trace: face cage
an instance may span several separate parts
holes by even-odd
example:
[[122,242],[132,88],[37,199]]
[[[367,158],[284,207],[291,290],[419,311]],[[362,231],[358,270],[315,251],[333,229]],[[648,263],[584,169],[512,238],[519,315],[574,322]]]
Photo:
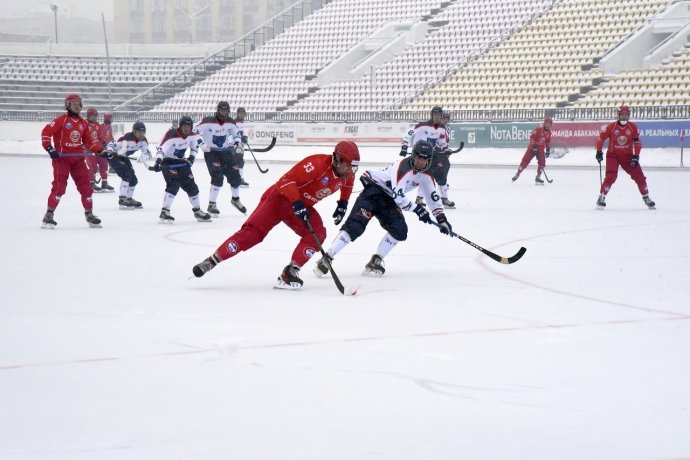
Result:
[[333,158],[333,168],[335,172],[341,164],[348,164],[353,174],[356,174],[358,170],[358,165],[352,165],[352,164],[341,161],[338,155],[334,155]]
[[[427,159],[424,158],[414,153],[413,153],[411,157],[410,158],[411,165],[414,171],[418,173],[421,172],[427,171],[431,166],[431,158]],[[415,166],[415,159],[417,159],[418,158],[426,161],[426,166],[420,169]]]

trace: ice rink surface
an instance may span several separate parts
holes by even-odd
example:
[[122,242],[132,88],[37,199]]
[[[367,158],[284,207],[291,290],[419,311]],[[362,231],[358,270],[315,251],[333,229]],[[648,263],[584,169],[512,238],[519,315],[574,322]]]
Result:
[[[88,229],[73,182],[56,213],[57,230],[39,229],[52,177],[48,157],[0,157],[3,174],[2,300],[0,319],[0,459],[244,459],[248,460],[425,459],[690,459],[690,174],[677,169],[649,168],[646,173],[657,211],[646,210],[633,182],[622,171],[608,198],[608,210],[594,210],[600,178],[589,150],[581,168],[548,167],[552,184],[533,186],[534,163],[515,184],[510,181],[522,152],[506,152],[505,167],[457,165],[450,172],[451,195],[458,207],[446,213],[456,232],[505,257],[525,246],[528,253],[514,265],[500,265],[463,242],[445,236],[408,213],[409,237],[386,258],[387,273],[381,278],[362,277],[361,272],[385,232],[375,223],[335,259],[334,266],[345,286],[360,286],[356,297],[342,297],[329,277],[316,279],[312,261],[302,269],[303,291],[280,291],[272,287],[298,240],[288,228],[280,225],[259,246],[222,264],[200,279],[189,279],[192,267],[240,227],[245,218],[230,206],[229,187],[222,188],[221,219],[197,224],[182,190],[173,205],[174,226],[158,225],[164,178],[135,164],[140,184],[134,197],[143,202],[143,210],[123,211],[117,208],[117,194],[94,194],[95,212],[103,221],[103,229]],[[271,171],[262,176],[247,156],[246,177],[251,186],[240,193],[251,212],[264,189],[286,171],[291,161],[262,163]],[[336,199],[331,197],[316,206],[328,225],[327,247],[337,231],[331,219]],[[205,208],[209,181],[202,160],[193,166]],[[329,149],[276,148],[272,154],[288,158]],[[397,149],[389,149],[388,158],[395,161]],[[363,149],[364,161],[373,150]]]

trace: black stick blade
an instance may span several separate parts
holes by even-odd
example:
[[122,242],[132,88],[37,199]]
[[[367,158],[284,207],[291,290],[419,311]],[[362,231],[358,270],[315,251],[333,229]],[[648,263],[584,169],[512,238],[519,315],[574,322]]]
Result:
[[504,264],[510,264],[514,263],[520,259],[526,252],[526,248],[525,247],[521,247],[516,254],[512,256],[507,258],[503,257],[501,258],[500,262]]

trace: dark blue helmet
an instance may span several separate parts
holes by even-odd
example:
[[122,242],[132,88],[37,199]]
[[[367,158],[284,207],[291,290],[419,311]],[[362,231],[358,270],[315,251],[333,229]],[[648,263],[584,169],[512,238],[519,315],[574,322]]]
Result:
[[[420,172],[425,171],[431,166],[431,162],[433,151],[433,147],[431,143],[425,140],[420,141],[416,142],[413,148],[412,156],[410,158],[411,163],[416,172]],[[426,165],[421,168],[415,167],[415,158],[420,158],[426,160]]]
[[191,126],[189,127],[193,127],[193,121],[191,117],[187,115],[183,116],[179,119],[179,121],[178,126],[181,127],[186,124],[189,125]]
[[442,116],[443,112],[443,111],[442,107],[438,106],[436,106],[431,109],[431,116],[433,116],[435,114]]
[[133,125],[132,127],[132,131],[141,131],[146,132],[146,128],[145,124],[141,121],[136,121]]
[[217,111],[224,110],[230,110],[230,106],[228,102],[226,101],[219,101],[217,105]]

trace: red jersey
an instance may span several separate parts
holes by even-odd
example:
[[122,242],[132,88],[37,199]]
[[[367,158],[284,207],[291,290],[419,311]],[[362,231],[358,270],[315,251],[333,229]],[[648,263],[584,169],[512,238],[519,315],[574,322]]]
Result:
[[[89,129],[89,134],[92,140],[92,142],[100,142],[99,138],[100,128],[100,123],[96,122],[89,122],[87,119],[88,131]],[[103,142],[101,145],[104,146]],[[89,151],[88,148],[87,146],[87,151]]]
[[340,200],[348,201],[352,192],[354,181],[354,173],[345,178],[341,178],[336,175],[332,166],[333,157],[329,154],[317,154],[306,157],[294,166],[277,181],[272,187],[291,202],[302,200],[307,207],[312,207],[321,200],[340,190]]
[[613,122],[605,127],[601,132],[596,144],[596,150],[601,150],[605,141],[608,140],[608,151],[620,155],[639,155],[642,147],[637,126],[632,122],[622,125],[617,122]]
[[103,146],[98,139],[93,139],[89,130],[87,121],[79,116],[73,117],[66,113],[58,117],[50,123],[45,126],[42,131],[42,145],[46,149],[52,145],[58,153],[84,153],[84,145],[92,152],[99,152],[103,150]]
[[539,126],[532,131],[529,142],[528,151],[536,147],[540,153],[544,152],[546,148],[550,148],[551,138],[551,130],[546,130],[543,126]]
[[114,140],[112,125],[105,123],[101,123],[99,127],[99,139],[101,143],[102,143],[104,147],[110,142]]

